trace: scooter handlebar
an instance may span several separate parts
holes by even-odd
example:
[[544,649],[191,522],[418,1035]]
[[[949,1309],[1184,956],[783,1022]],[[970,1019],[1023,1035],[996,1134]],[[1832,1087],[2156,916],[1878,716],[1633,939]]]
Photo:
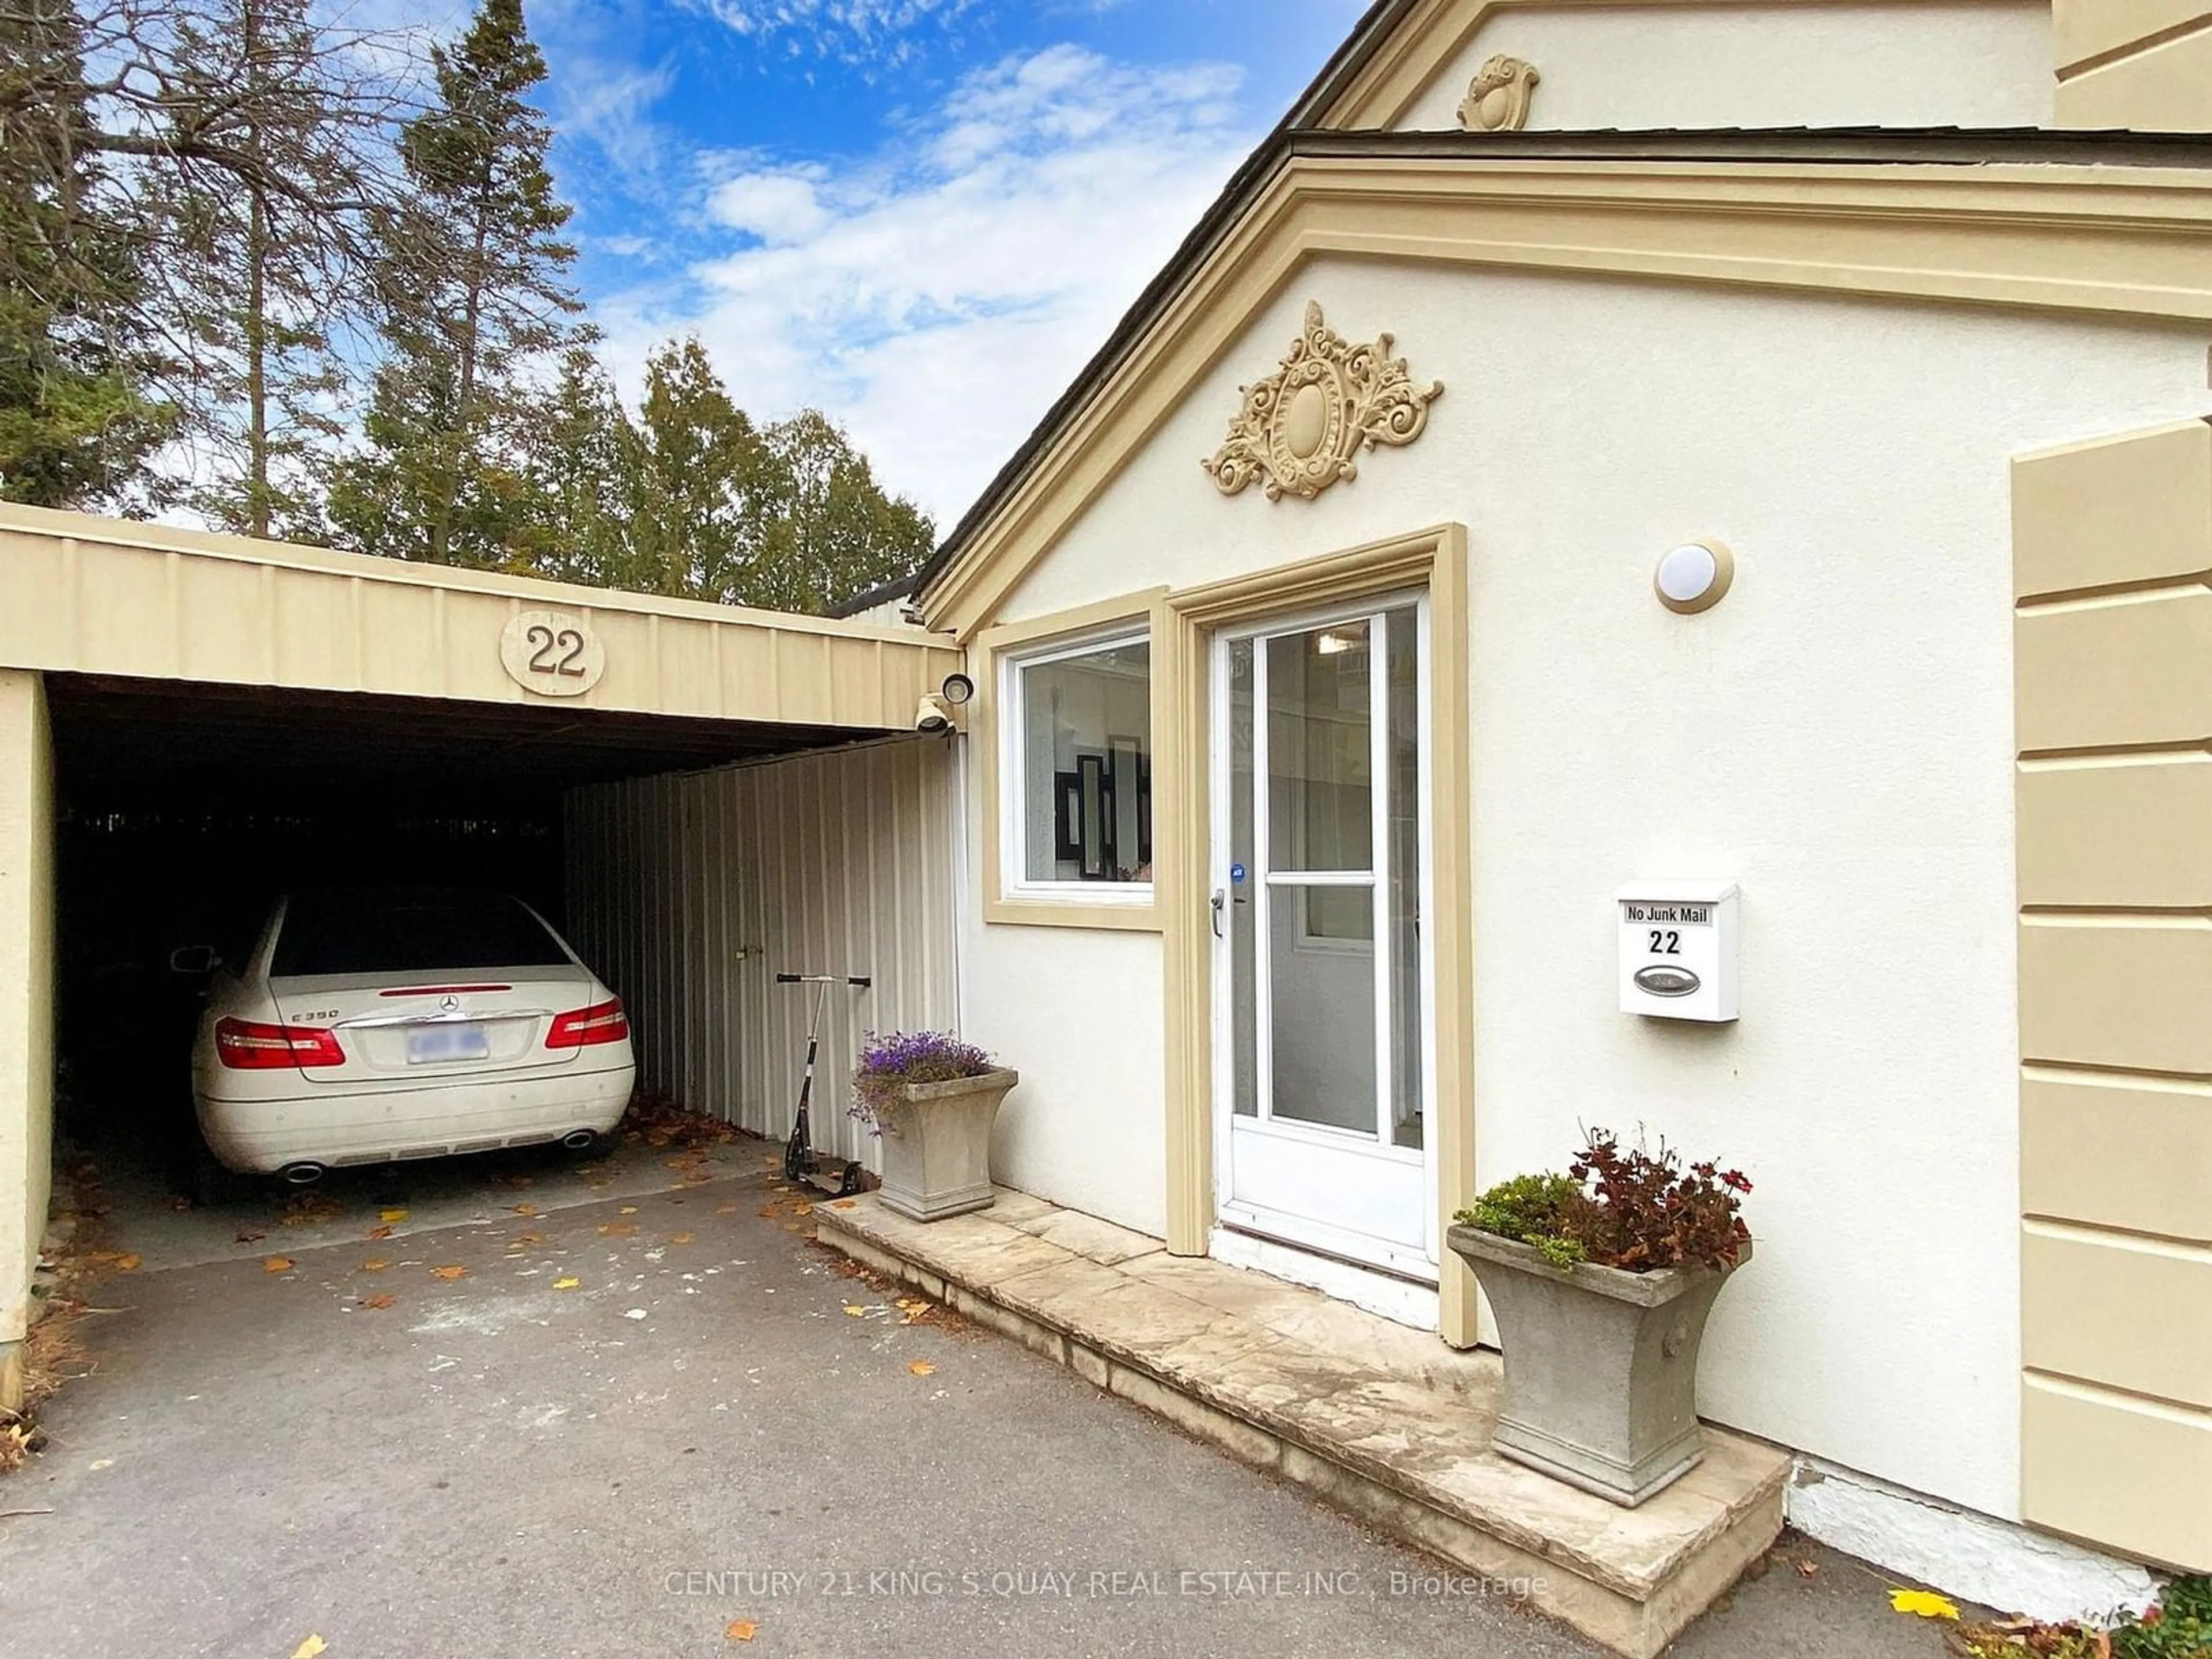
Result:
[[870,976],[843,976],[827,975],[804,975],[793,973],[780,972],[774,976],[777,983],[815,983],[830,984],[842,981],[855,988],[868,988],[873,984]]

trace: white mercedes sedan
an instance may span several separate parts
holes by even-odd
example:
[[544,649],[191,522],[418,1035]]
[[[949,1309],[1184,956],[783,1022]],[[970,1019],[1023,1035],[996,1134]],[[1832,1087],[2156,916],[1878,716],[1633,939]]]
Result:
[[214,963],[192,1061],[195,1107],[205,1146],[225,1170],[278,1174],[296,1185],[317,1180],[326,1169],[557,1142],[579,1152],[595,1146],[622,1117],[635,1085],[635,1062],[628,1021],[619,1000],[535,911],[513,896],[461,890],[362,888],[300,891],[278,901],[243,963]]

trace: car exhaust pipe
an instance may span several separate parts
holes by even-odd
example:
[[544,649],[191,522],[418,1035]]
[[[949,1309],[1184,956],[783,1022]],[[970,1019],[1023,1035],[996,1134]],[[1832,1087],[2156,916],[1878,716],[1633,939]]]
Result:
[[325,1166],[313,1162],[299,1162],[286,1165],[280,1171],[280,1178],[288,1184],[295,1187],[306,1187],[319,1182],[325,1172]]
[[564,1149],[579,1152],[589,1149],[598,1143],[600,1138],[596,1132],[587,1129],[578,1129],[569,1133],[562,1138],[560,1144]]

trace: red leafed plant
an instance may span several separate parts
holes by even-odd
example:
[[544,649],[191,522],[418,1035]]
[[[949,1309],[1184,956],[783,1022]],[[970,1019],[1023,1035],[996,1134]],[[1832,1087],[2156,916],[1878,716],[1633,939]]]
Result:
[[1688,1164],[1662,1139],[1656,1152],[1640,1146],[1625,1150],[1611,1130],[1592,1128],[1565,1175],[1525,1176],[1494,1187],[1455,1218],[1478,1229],[1532,1245],[1557,1267],[1568,1267],[1583,1261],[1638,1273],[1680,1265],[1734,1267],[1750,1233],[1739,1214],[1741,1197],[1753,1185],[1741,1172],[1707,1161]]

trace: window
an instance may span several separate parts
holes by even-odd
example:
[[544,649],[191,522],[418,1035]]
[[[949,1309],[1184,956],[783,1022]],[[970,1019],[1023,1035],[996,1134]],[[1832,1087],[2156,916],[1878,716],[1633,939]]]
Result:
[[1003,779],[1005,877],[1010,896],[1095,896],[1103,900],[1140,901],[1150,898],[1152,855],[1150,641],[1140,635],[1044,649],[1005,659]]
[[269,971],[272,978],[362,973],[473,971],[493,968],[569,967],[571,957],[536,916],[512,896],[456,890],[337,889],[302,892],[289,900]]

